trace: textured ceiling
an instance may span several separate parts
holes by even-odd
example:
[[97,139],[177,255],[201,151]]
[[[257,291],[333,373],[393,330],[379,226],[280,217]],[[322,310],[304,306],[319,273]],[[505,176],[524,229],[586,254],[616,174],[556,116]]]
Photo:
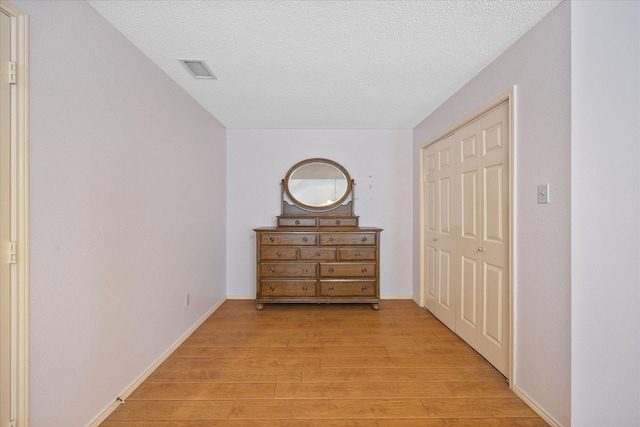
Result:
[[[561,0],[499,0],[349,1],[234,1],[88,0],[91,5],[212,114],[228,128],[264,128],[405,129],[414,127],[554,8]],[[204,59],[218,80],[194,80],[177,59]]]

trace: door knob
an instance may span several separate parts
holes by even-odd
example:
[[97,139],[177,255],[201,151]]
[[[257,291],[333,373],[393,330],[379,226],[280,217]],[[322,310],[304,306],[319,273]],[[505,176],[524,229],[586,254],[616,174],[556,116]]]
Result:
[[434,241],[438,241],[438,238],[437,237],[433,237],[432,240]]
[[482,247],[478,247],[477,251],[479,252],[483,252],[484,249]]

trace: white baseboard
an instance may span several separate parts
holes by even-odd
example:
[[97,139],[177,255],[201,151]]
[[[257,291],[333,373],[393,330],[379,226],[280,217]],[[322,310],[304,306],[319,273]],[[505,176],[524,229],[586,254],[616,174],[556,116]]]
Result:
[[413,299],[412,296],[408,295],[395,296],[391,295],[384,295],[386,296],[381,296],[381,299],[384,300],[398,300]]
[[116,398],[116,400],[103,410],[87,427],[97,427],[101,423],[119,406],[125,402],[126,398],[148,378],[174,351],[208,318],[225,302],[227,298],[224,298],[215,305],[207,312],[181,337],[163,354],[129,386]]
[[529,396],[515,385],[514,384],[511,388],[513,392],[538,414],[545,421],[552,427],[563,427],[561,423],[556,420],[539,406],[536,402],[529,398]]

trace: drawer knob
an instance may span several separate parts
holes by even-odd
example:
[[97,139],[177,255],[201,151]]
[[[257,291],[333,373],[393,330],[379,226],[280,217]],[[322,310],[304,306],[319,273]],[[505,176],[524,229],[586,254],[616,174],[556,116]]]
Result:
[[335,239],[332,237],[331,237],[327,240],[330,242],[334,242]]
[[321,255],[321,253],[320,252],[316,252],[315,255],[316,257],[320,257]]
[[363,273],[361,274],[367,274],[367,268],[365,267],[366,268],[362,268],[361,272]]
[[305,274],[308,273],[308,269],[307,268],[303,268],[302,272]]
[[331,286],[327,289],[331,292],[334,291],[334,287],[332,286]]
[[273,237],[269,237],[269,242],[273,243],[275,240],[275,238]]
[[340,225],[341,223],[341,221],[340,220],[336,220],[335,223],[336,225]]
[[364,286],[361,288],[362,292],[366,292],[368,290],[367,286]]
[[359,252],[356,252],[355,255],[356,258],[359,258],[361,256]]
[[302,289],[304,292],[308,291],[308,286],[303,286]]
[[272,292],[275,291],[275,287],[273,286],[269,286],[269,290]]
[[295,220],[295,225],[299,225],[300,224],[300,220]]
[[275,271],[275,269],[273,268],[269,268],[269,273],[274,273]]
[[328,273],[334,273],[334,269],[335,268],[331,267],[328,269]]
[[362,242],[366,242],[367,241],[367,237],[363,237],[361,240]]
[[307,241],[308,243],[308,237],[303,237],[302,241],[306,243]]
[[276,255],[279,259],[282,255],[281,252],[277,252]]

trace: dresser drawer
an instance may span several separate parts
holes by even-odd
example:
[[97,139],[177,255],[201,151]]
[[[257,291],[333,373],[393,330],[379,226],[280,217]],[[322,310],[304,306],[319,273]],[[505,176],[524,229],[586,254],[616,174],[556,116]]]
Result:
[[316,281],[308,280],[310,281],[261,281],[261,297],[265,298],[274,297],[316,297]]
[[358,221],[357,217],[343,218],[325,218],[319,217],[319,226],[324,227],[358,227]]
[[320,266],[320,277],[376,277],[376,263],[322,263]]
[[376,245],[376,233],[343,233],[324,233],[320,234],[320,245]]
[[351,261],[376,260],[376,248],[362,247],[364,248],[338,248],[338,261]]
[[316,248],[308,247],[300,248],[300,259],[304,261],[308,260],[327,261],[336,261],[336,248],[324,248],[314,247]]
[[260,241],[262,245],[316,245],[317,241],[317,234],[311,233],[261,233]]
[[313,217],[278,217],[278,227],[315,227],[317,224],[317,218]]
[[320,295],[328,297],[335,296],[333,297],[358,296],[376,296],[376,282],[372,280],[373,281],[335,281],[320,281]]
[[284,262],[280,263],[260,263],[260,277],[307,277],[314,278],[316,275],[316,263],[301,263]]
[[297,258],[298,248],[292,247],[260,247],[260,254],[261,260],[288,260],[295,261]]

